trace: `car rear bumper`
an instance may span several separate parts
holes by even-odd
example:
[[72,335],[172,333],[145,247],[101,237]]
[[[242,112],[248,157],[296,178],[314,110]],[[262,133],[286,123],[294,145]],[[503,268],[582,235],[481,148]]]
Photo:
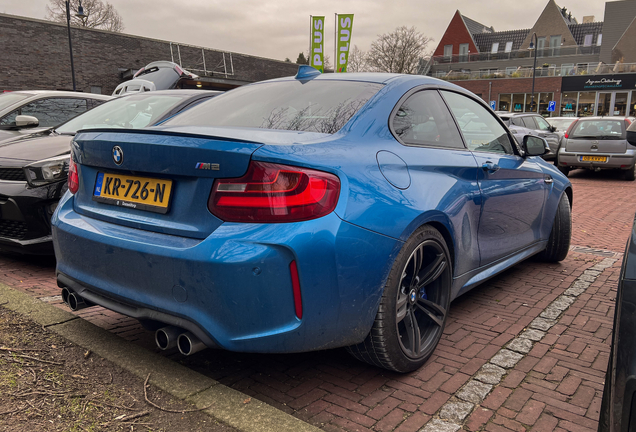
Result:
[[[137,318],[147,318],[175,325],[175,320],[184,320],[205,334],[201,339],[224,349],[249,352],[297,352],[338,347],[360,342],[370,330],[391,264],[401,246],[398,241],[346,223],[333,214],[307,222],[286,224],[223,224],[205,239],[201,240],[156,233],[121,226],[80,215],[73,210],[73,197],[67,194],[53,217],[53,234],[59,283],[76,291],[87,290],[92,302]],[[293,260],[297,263],[302,303],[302,319],[296,315],[290,265]],[[118,309],[100,297],[127,307]]]
[[[565,166],[587,168],[614,169],[628,169],[634,166],[636,159],[636,152],[633,150],[629,150],[625,153],[614,154],[608,153],[602,153],[568,152],[563,149],[561,149],[558,156],[558,162],[559,166]],[[582,158],[587,156],[588,157],[605,157],[606,161],[583,161]]]

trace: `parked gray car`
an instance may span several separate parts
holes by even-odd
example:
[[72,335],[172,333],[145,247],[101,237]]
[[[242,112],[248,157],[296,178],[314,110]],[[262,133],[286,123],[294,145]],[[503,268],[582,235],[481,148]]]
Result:
[[31,133],[57,126],[86,111],[112,98],[111,96],[88,93],[60,91],[25,90],[4,93],[0,94],[0,141],[25,133]]
[[557,153],[559,142],[559,137],[555,130],[557,129],[550,125],[541,115],[534,113],[506,113],[496,112],[499,116],[510,129],[514,132],[514,127],[523,128],[518,130],[524,134],[529,134],[546,139],[551,151],[543,156],[544,160],[554,160]]
[[561,172],[567,175],[571,169],[580,168],[585,168],[597,171],[604,169],[619,169],[624,179],[631,181],[636,180],[636,147],[630,144],[626,138],[626,131],[632,122],[626,117],[584,117],[576,120],[565,133],[558,155],[558,162],[557,166]]

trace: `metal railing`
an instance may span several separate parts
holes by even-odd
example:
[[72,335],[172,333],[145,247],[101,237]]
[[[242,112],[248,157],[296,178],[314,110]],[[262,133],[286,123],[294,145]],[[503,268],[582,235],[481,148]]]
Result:
[[[526,50],[518,50],[507,52],[501,52],[493,53],[489,52],[477,53],[471,53],[460,55],[453,55],[449,57],[443,56],[434,56],[433,61],[435,65],[441,64],[456,63],[482,62],[487,61],[505,60],[531,58],[534,56],[534,50],[524,49]],[[600,54],[601,46],[566,46],[568,47],[545,48],[537,50],[537,58],[544,58],[583,55],[596,55]]]
[[[598,75],[628,73],[636,73],[636,63],[619,63],[611,65],[600,63],[596,65],[550,67],[537,67],[535,77],[553,77],[583,75]],[[447,80],[463,80],[486,79],[509,78],[532,78],[532,67],[521,67],[514,70],[496,70],[464,71],[438,71],[432,74],[435,77]]]

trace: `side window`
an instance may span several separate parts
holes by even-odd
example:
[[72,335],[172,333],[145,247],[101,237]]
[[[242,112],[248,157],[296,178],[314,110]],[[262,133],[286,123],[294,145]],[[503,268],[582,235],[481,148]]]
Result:
[[523,121],[521,117],[513,117],[512,120],[512,124],[516,126],[525,127],[526,127],[524,122]]
[[434,90],[424,90],[413,94],[400,106],[393,117],[391,125],[394,133],[406,144],[428,146],[455,148],[465,148],[458,130],[440,95]]
[[87,109],[87,103],[86,99],[65,98],[49,98],[35,101],[20,108],[21,115],[30,115],[38,118],[40,127],[49,127],[56,126],[86,111]]
[[102,104],[107,101],[104,100],[94,99],[87,99],[87,107],[89,110]]
[[538,126],[538,129],[546,131],[549,131],[550,127],[550,124],[543,118],[539,116],[534,117],[534,119],[536,122]]
[[522,119],[525,126],[525,127],[533,130],[537,129],[537,126],[532,116],[528,116],[520,118]]
[[18,114],[19,116],[19,110],[15,110],[6,115],[1,119],[0,120],[0,126],[15,126],[15,121]]
[[451,110],[457,121],[466,143],[470,151],[499,153],[508,154],[514,154],[511,140],[506,130],[496,119],[487,108],[466,96],[448,91],[441,91]]

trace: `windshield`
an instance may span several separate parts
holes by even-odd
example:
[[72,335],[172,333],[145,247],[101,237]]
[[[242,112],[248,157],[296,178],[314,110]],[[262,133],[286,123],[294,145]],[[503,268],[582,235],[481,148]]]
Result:
[[63,134],[74,134],[81,129],[106,128],[121,128],[136,129],[150,126],[157,122],[170,110],[189,96],[182,95],[156,95],[149,93],[147,94],[137,94],[116,99],[103,104],[79,116],[56,128],[56,132]]
[[3,110],[29,97],[29,95],[18,93],[14,93],[8,92],[10,93],[6,93],[0,94],[0,110]]
[[574,127],[569,137],[573,139],[583,139],[587,138],[592,139],[625,139],[625,122],[621,120],[580,120]]
[[259,128],[327,133],[335,133],[346,124],[349,120],[383,85],[374,83],[324,80],[300,81],[295,80],[264,83],[240,87],[199,105],[188,111],[187,115],[179,116],[166,122],[165,125],[224,126]]
[[547,118],[546,120],[553,126],[555,126],[557,131],[566,131],[568,128],[576,119],[575,117],[571,117],[573,118],[563,119],[553,119]]

